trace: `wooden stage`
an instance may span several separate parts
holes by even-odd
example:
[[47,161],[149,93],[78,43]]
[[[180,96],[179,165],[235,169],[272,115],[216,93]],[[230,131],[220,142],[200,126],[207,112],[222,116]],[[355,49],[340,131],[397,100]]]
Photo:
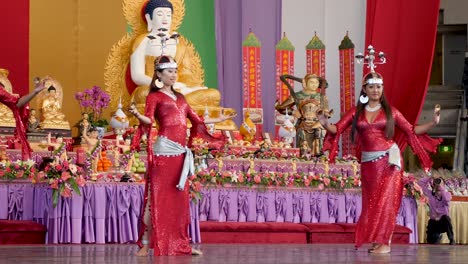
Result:
[[455,263],[468,263],[468,246],[457,245],[453,246],[447,245],[393,245],[391,254],[381,255],[375,255],[367,253],[367,247],[363,247],[356,251],[352,245],[309,244],[303,245],[279,244],[202,244],[194,246],[202,250],[204,255],[200,256],[156,257],[151,256],[138,258],[134,256],[137,249],[136,245],[109,245],[78,245],[41,245],[37,246],[23,245],[0,246],[0,263],[4,264],[11,263],[19,264],[32,263],[38,264],[47,263],[65,263],[69,264],[82,263],[169,263],[173,264],[206,263],[224,264],[237,263],[247,264],[260,263],[295,263],[373,263],[442,263],[446,264]]

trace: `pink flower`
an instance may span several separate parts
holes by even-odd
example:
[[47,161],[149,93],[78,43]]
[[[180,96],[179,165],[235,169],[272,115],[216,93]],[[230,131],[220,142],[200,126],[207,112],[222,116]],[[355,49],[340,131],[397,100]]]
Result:
[[43,171],[39,171],[41,172],[38,172],[37,177],[39,179],[43,179],[45,177],[45,173]]
[[255,175],[257,176],[254,176],[254,182],[258,184],[261,182],[261,177],[259,175]]
[[71,176],[69,172],[65,171],[63,172],[62,172],[61,176],[61,180],[65,182],[66,181],[70,178],[71,178]]
[[5,171],[4,170],[0,170],[0,177],[3,177],[5,173]]
[[50,187],[53,189],[58,189],[58,179],[54,179],[56,180],[52,180],[51,184],[50,182]]
[[320,183],[318,186],[319,191],[320,190],[324,190],[324,186],[325,187],[323,183]]
[[78,186],[83,187],[85,185],[86,181],[82,176],[78,176],[75,180]]
[[307,177],[304,181],[304,185],[307,186],[309,186],[311,182],[312,181],[308,178]]
[[328,186],[330,183],[330,179],[329,178],[325,178],[324,177],[323,182],[325,185],[326,186]]
[[24,171],[23,170],[19,170],[16,175],[16,178],[22,178],[24,174]]
[[240,174],[238,177],[238,181],[239,183],[243,183],[244,182],[244,178],[243,174]]
[[72,194],[71,189],[70,189],[67,187],[65,187],[62,192],[61,195],[61,196],[66,197],[67,197],[67,198],[72,196]]

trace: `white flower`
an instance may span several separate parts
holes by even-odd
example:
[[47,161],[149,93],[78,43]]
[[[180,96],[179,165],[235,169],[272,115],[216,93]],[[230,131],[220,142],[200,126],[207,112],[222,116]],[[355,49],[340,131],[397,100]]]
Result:
[[69,169],[73,176],[74,175],[75,175],[77,171],[78,170],[76,165],[74,164],[69,164]]
[[235,171],[232,175],[231,180],[231,182],[236,182],[237,184],[238,180],[238,176],[236,172]]

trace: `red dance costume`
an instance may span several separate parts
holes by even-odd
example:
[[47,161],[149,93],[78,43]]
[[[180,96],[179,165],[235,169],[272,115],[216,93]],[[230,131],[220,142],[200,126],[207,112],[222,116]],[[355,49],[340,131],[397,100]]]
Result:
[[26,129],[24,124],[27,123],[27,119],[29,114],[29,105],[27,104],[21,107],[18,107],[17,104],[19,100],[19,97],[14,96],[7,91],[0,84],[0,102],[7,106],[13,113],[16,123],[15,135],[19,140],[21,144],[22,148],[22,159],[25,160],[29,159],[32,151],[30,146],[27,140],[26,133]]
[[[145,194],[145,204],[150,191],[150,207],[152,230],[148,247],[154,248],[154,255],[191,255],[188,233],[188,227],[190,219],[189,204],[189,187],[187,182],[182,192],[175,187],[179,181],[184,161],[185,153],[177,156],[164,156],[154,155],[151,146],[148,150],[148,170]],[[189,146],[193,137],[200,137],[210,142],[211,146],[219,148],[225,143],[225,139],[212,137],[207,130],[203,119],[196,114],[187,103],[183,95],[177,94],[176,101],[162,92],[152,92],[147,96],[145,115],[152,120],[156,119],[159,124],[158,136],[167,138],[185,147],[187,139],[187,117],[192,125]],[[142,247],[142,240],[143,232],[141,232],[138,244]],[[142,212],[142,221],[145,209]],[[153,143],[149,142],[149,147]]]
[[[360,247],[363,243],[370,243],[389,244],[396,222],[396,217],[401,203],[403,192],[403,185],[402,178],[403,170],[394,165],[389,164],[389,155],[387,154],[375,160],[367,162],[362,162],[361,167],[362,195],[362,210],[361,215],[357,224],[355,240],[356,247]],[[359,116],[357,124],[357,133],[359,142],[361,147],[361,151],[372,152],[389,150],[394,143],[393,139],[387,139],[385,135],[386,118],[385,112],[382,108],[373,122],[369,123],[365,116],[365,111]],[[406,135],[406,139],[413,150],[420,160],[424,168],[427,169],[431,167],[432,162],[424,147],[426,143],[422,144],[414,133],[413,127],[396,108],[392,108],[392,114],[395,121],[395,126],[402,130]],[[330,150],[330,160],[333,161],[337,153],[337,147],[339,136],[343,131],[351,125],[356,112],[356,107],[345,115],[336,125],[337,131],[334,135],[327,133],[326,141],[323,148]],[[400,153],[400,165],[403,160]],[[432,143],[436,144],[436,140]]]

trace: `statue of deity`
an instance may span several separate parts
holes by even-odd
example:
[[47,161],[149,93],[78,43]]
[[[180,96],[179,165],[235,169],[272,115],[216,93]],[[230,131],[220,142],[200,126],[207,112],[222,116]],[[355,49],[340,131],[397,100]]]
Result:
[[[275,105],[275,109],[283,115],[287,109],[291,109],[295,106],[296,108],[293,112],[294,117],[297,118],[296,127],[296,146],[302,148],[303,144],[303,141],[307,141],[307,145],[311,148],[311,155],[321,155],[324,130],[317,117],[317,113],[323,111],[328,118],[332,114],[333,110],[329,110],[328,105],[328,99],[325,94],[326,84],[325,80],[314,74],[307,74],[303,79],[289,75],[282,75],[280,78],[283,83],[289,88],[291,95],[283,103]],[[287,79],[291,79],[302,83],[303,90],[294,93],[294,90]],[[321,89],[319,93],[319,88]]]
[[[178,80],[173,89],[182,93],[190,105],[199,115],[203,115],[205,108],[209,109],[210,117],[215,118],[221,115],[220,94],[218,90],[204,87],[204,74],[201,64],[201,60],[192,43],[174,31],[180,26],[184,15],[184,0],[152,0],[148,1],[142,0],[124,0],[124,13],[129,24],[133,30],[132,34],[124,37],[111,51],[106,68],[106,83],[107,89],[114,99],[111,103],[111,108],[118,103],[116,99],[121,97],[127,103],[134,102],[139,112],[144,112],[144,107],[154,71],[154,59],[161,55],[169,55],[177,60],[178,68]],[[216,129],[235,130],[237,125],[231,120],[227,120],[216,124]],[[114,76],[117,74],[115,68],[120,66],[128,68],[119,72],[126,72],[127,76]],[[237,112],[233,109],[224,109],[226,115],[230,116]],[[121,87],[124,83],[128,91],[116,91],[115,87]],[[131,94],[130,98],[126,97],[127,92]],[[142,20],[141,14],[145,15]],[[122,77],[127,78],[122,81]]]
[[[16,124],[15,119],[13,113],[7,106],[2,103],[0,103],[0,127],[16,127]],[[6,91],[11,94],[12,94],[12,85],[8,78],[9,71],[5,69],[0,69],[0,86],[0,90],[4,88],[1,88],[3,86]]]
[[88,126],[85,126],[84,129],[82,136],[87,145],[87,152],[88,156],[91,160],[90,159],[91,173],[92,175],[96,175],[98,172],[98,163],[101,157],[101,150],[99,146],[100,146],[101,142],[99,138],[98,139],[99,133],[96,129],[96,128]]
[[39,120],[36,115],[36,109],[31,108],[30,111],[28,119],[27,127],[27,131],[30,132],[37,132],[41,130],[40,128],[40,124]]
[[44,129],[57,129],[70,130],[69,122],[65,118],[65,116],[62,111],[63,90],[60,84],[55,80],[49,77],[45,77],[48,79],[45,84],[47,88],[40,93],[38,101],[40,107],[41,113],[41,127]]

